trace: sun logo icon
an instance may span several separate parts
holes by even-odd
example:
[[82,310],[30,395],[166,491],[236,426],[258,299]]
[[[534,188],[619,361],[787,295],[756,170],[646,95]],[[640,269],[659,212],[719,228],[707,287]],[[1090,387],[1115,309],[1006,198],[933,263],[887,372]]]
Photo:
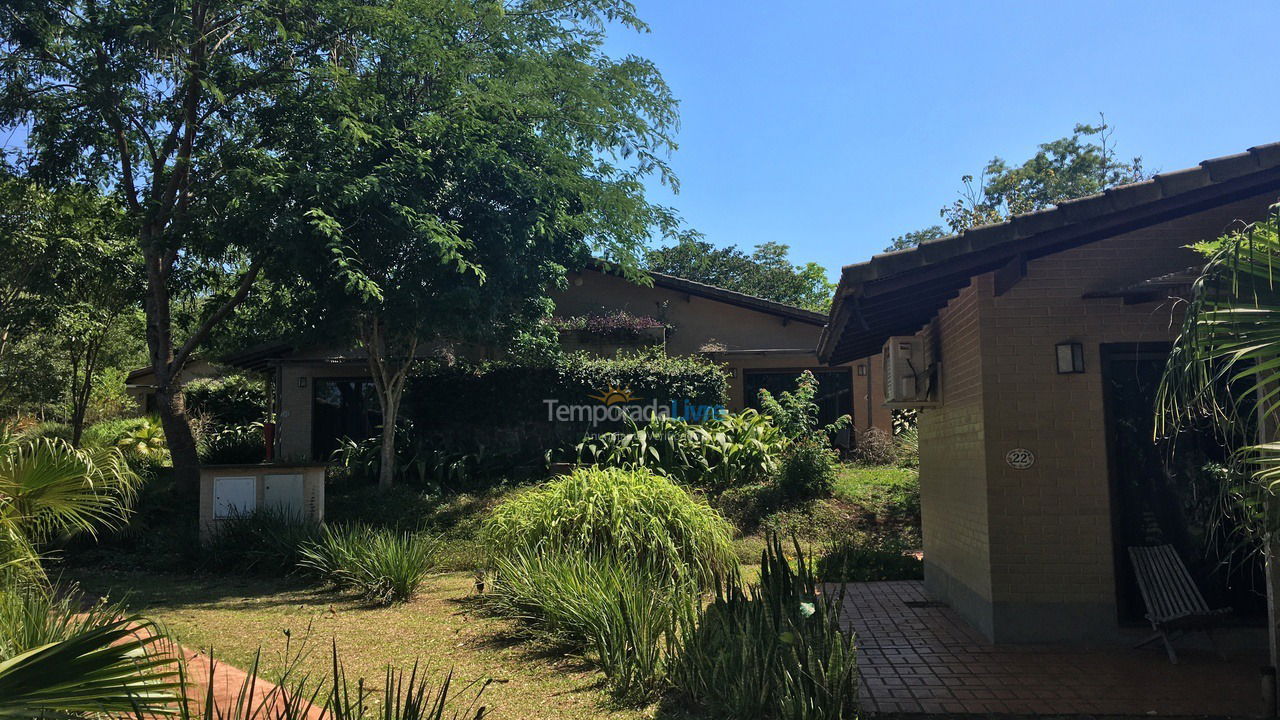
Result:
[[610,386],[607,391],[598,395],[589,395],[587,396],[603,403],[607,406],[611,406],[615,404],[642,400],[638,397],[632,396],[630,388],[620,389]]

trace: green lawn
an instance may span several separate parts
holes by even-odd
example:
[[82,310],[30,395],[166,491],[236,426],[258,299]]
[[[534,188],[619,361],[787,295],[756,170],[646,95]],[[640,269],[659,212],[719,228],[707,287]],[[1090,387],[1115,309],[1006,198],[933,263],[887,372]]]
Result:
[[131,607],[160,622],[178,642],[191,649],[213,649],[215,656],[241,667],[249,667],[260,649],[265,678],[275,678],[286,661],[286,640],[294,650],[304,649],[303,667],[319,676],[328,676],[330,643],[335,641],[350,680],[364,676],[367,687],[381,688],[385,665],[408,669],[417,661],[440,672],[453,668],[456,681],[494,680],[483,696],[495,719],[525,720],[591,718],[690,718],[678,709],[656,705],[639,709],[611,709],[607,696],[599,689],[600,674],[577,658],[555,654],[517,640],[508,622],[486,616],[478,605],[471,574],[448,573],[429,580],[415,601],[392,607],[367,607],[351,596],[313,588],[289,578],[169,575],[139,572],[102,572],[80,569],[67,574],[88,592],[126,599]]
[[864,522],[873,522],[883,527],[903,529],[918,536],[920,506],[918,473],[917,469],[892,466],[865,466],[849,464],[841,467],[833,492],[835,498],[857,509]]

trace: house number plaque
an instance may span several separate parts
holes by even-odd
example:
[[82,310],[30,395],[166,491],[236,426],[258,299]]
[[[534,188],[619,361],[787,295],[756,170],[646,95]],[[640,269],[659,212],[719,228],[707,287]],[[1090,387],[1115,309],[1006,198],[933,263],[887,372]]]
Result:
[[1035,456],[1030,450],[1023,448],[1016,448],[1009,451],[1006,455],[1006,461],[1009,466],[1015,469],[1022,470],[1028,469],[1033,466],[1035,460]]

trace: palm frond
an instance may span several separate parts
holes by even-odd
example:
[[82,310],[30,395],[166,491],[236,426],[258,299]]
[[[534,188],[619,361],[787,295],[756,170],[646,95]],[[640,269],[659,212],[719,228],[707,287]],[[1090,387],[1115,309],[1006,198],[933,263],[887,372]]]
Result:
[[163,715],[172,714],[179,699],[180,686],[175,658],[159,650],[162,637],[151,625],[137,617],[129,617],[87,629],[68,639],[33,648],[0,663],[0,718],[27,720],[34,717],[74,717],[86,714],[105,713]]

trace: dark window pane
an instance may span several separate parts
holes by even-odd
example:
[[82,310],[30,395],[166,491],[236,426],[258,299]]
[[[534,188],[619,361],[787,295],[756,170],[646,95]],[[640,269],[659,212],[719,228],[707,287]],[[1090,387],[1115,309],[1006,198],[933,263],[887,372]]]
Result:
[[363,379],[316,378],[312,381],[313,391],[312,436],[312,459],[323,461],[338,447],[339,440],[345,437],[357,440],[363,440],[374,436],[380,424],[380,409],[372,381]]

